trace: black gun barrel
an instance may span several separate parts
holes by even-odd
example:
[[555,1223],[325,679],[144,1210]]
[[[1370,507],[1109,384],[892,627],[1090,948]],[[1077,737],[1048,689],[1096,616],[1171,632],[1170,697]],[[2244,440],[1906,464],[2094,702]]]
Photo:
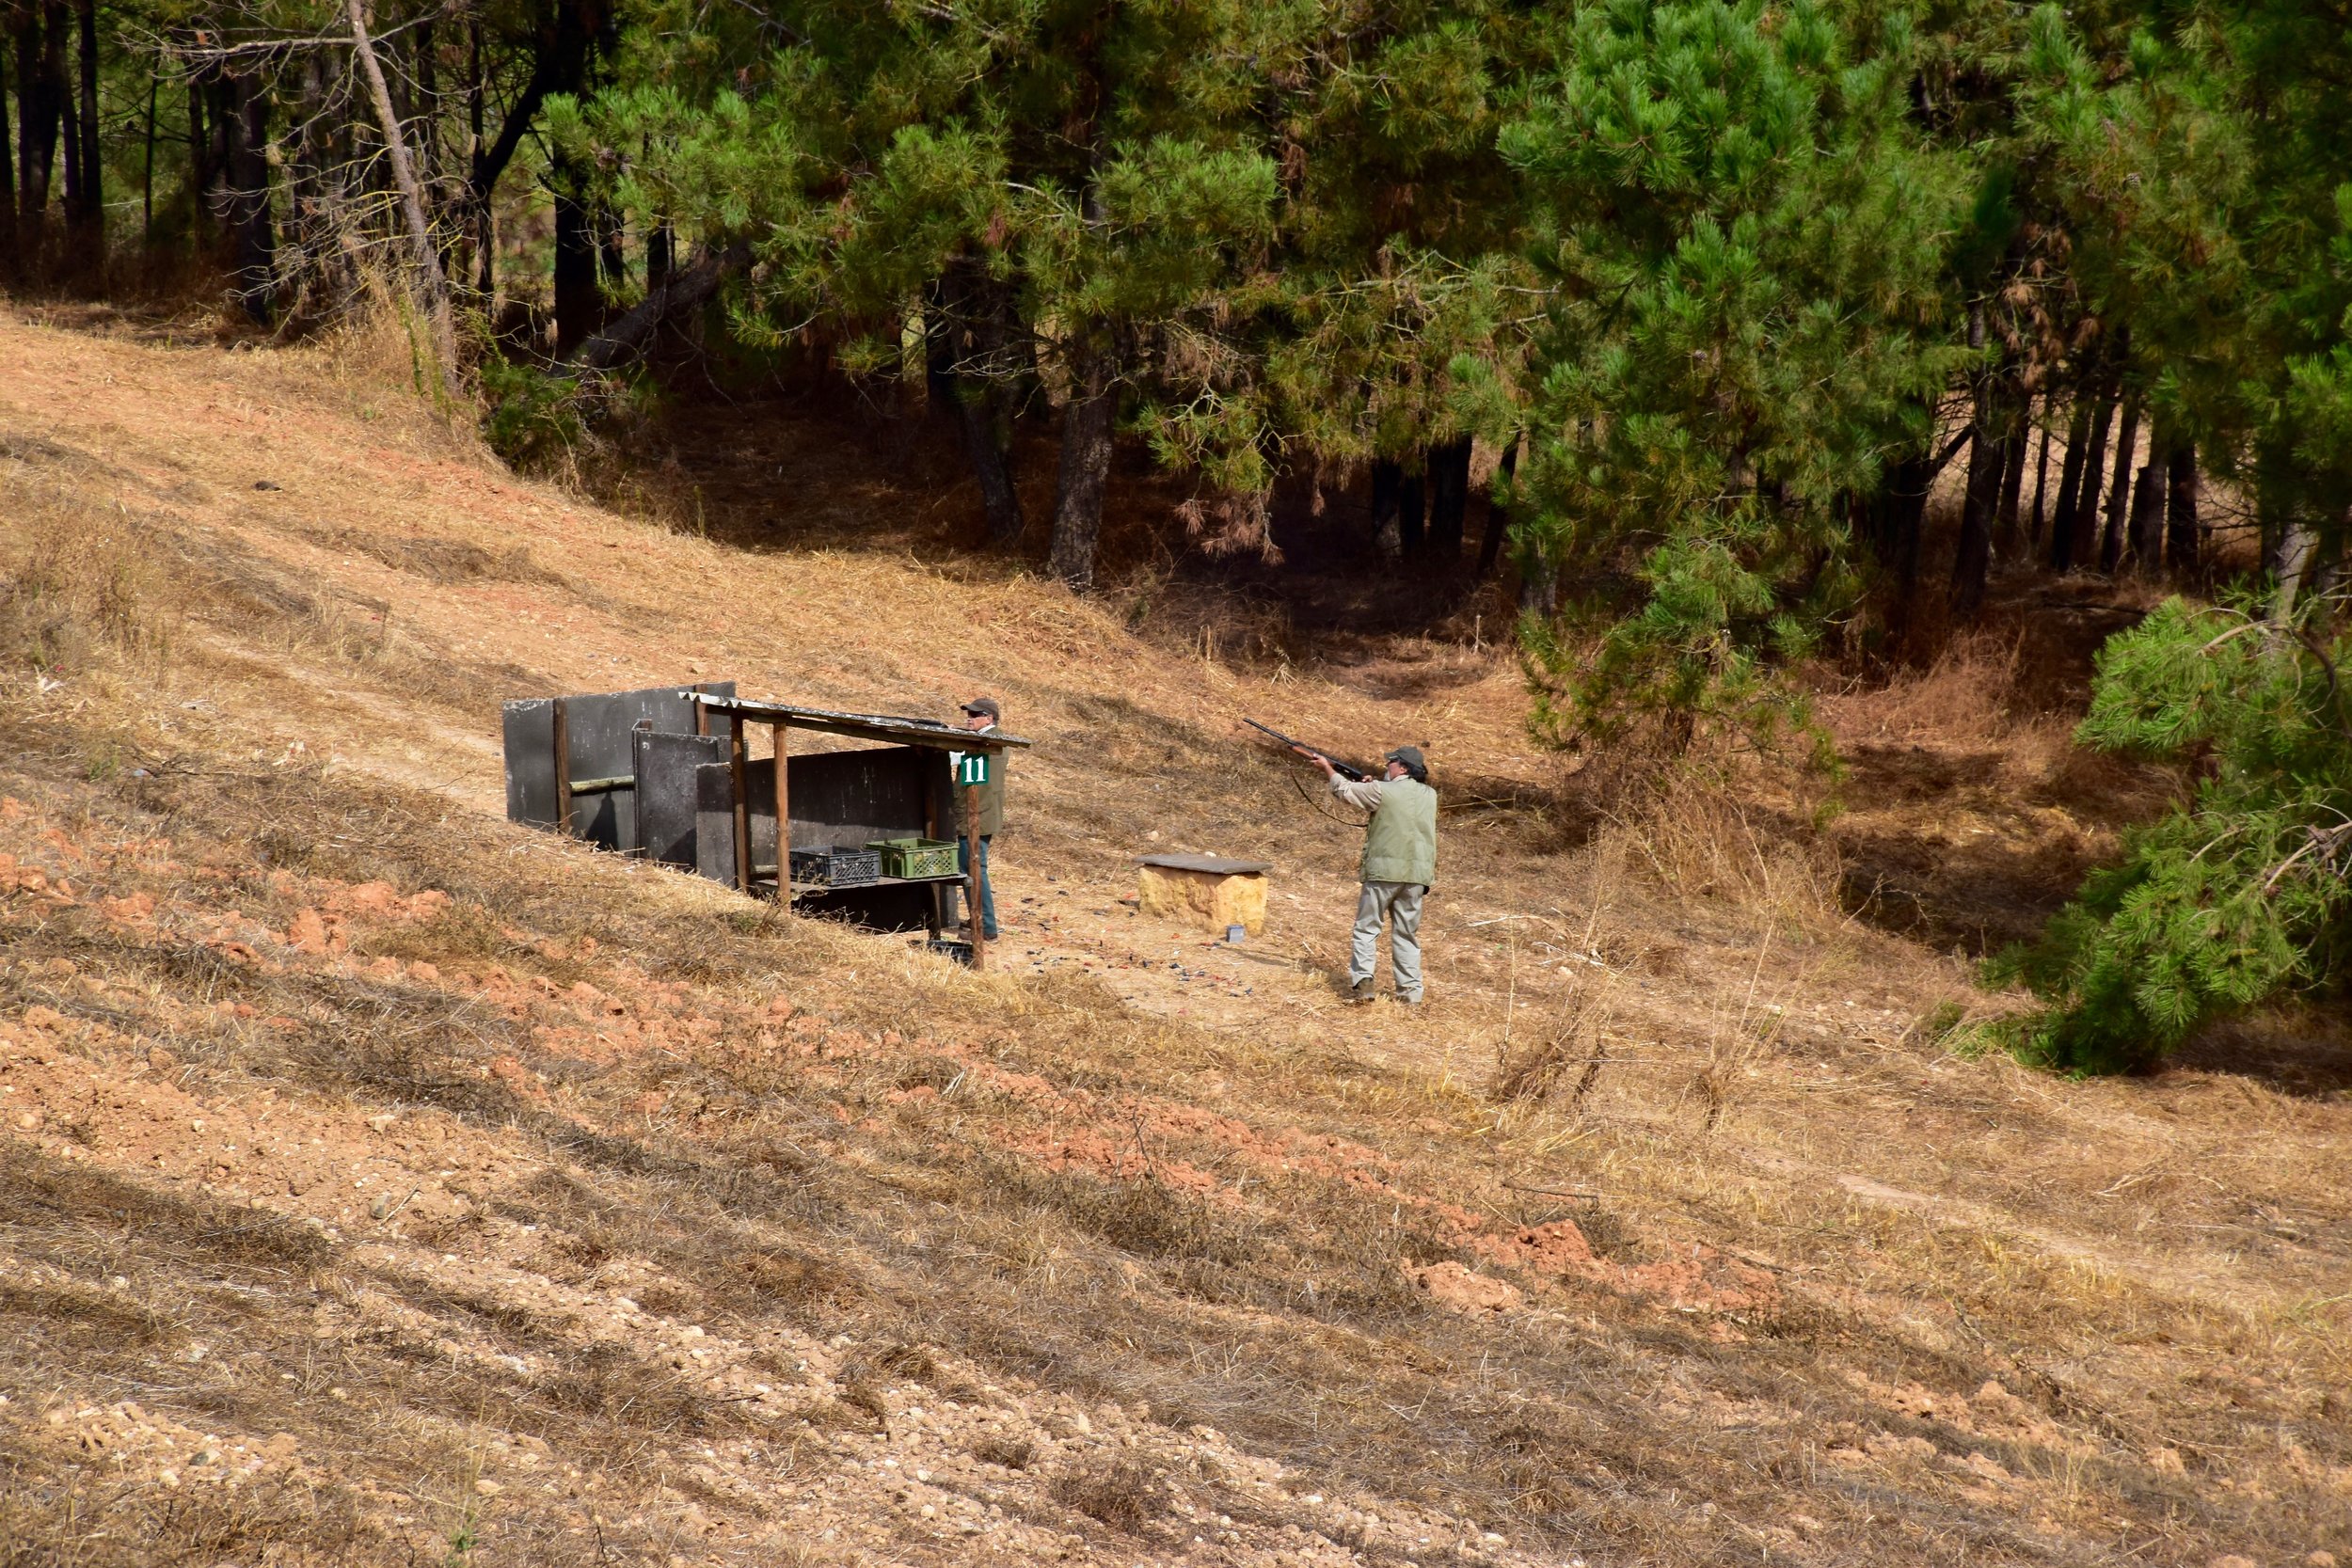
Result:
[[1243,721],[1286,746],[1306,752],[1329,762],[1336,772],[1351,782],[1362,782],[1371,776],[1366,769],[1342,760],[1320,749],[1296,740],[1254,720],[1244,717]]

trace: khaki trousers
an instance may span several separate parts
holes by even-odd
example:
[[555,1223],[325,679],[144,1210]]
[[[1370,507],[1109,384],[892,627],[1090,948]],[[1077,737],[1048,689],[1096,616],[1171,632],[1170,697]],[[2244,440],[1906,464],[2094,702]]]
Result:
[[1384,918],[1390,926],[1391,965],[1396,991],[1402,997],[1418,1001],[1422,993],[1421,953],[1417,932],[1426,888],[1419,884],[1367,881],[1361,884],[1351,950],[1350,985],[1367,984],[1375,977],[1378,940]]

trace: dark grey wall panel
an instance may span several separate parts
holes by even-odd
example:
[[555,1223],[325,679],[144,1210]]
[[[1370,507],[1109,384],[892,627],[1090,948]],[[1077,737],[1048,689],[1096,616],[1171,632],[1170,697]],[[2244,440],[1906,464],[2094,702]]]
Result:
[[[567,741],[571,779],[581,780],[629,774],[633,767],[632,731],[641,720],[651,720],[656,733],[692,735],[695,705],[678,694],[693,682],[622,692],[567,695]],[[556,825],[556,781],[552,752],[553,698],[534,698],[505,703],[501,708],[508,819],[544,828]],[[633,805],[624,794],[617,803],[608,795],[575,799],[575,828],[580,835],[609,847],[633,847]],[[723,741],[731,733],[732,720],[713,715],[710,731]],[[704,689],[722,696],[735,696],[734,682],[704,682]]]
[[[699,873],[730,887],[735,886],[733,796],[730,767],[723,761],[696,768],[696,802],[695,865]],[[753,865],[773,864],[775,857],[773,767],[771,759],[760,758],[748,761],[746,773],[750,800]]]
[[698,768],[725,758],[725,742],[716,737],[641,732],[637,736],[635,775],[638,781],[634,798],[641,850],[648,860],[692,869],[697,867]]
[[870,839],[925,834],[932,820],[926,814],[927,797],[944,794],[946,775],[946,752],[919,747],[887,747],[791,756],[787,771],[792,844],[798,847],[862,847]]

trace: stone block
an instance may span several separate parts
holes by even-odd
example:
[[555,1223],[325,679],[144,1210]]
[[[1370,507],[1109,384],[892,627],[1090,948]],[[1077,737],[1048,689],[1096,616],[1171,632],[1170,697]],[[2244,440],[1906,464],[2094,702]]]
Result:
[[1148,862],[1139,864],[1139,909],[1143,913],[1179,921],[1221,935],[1230,927],[1239,925],[1251,936],[1261,935],[1265,924],[1268,879],[1262,869],[1232,871],[1208,870]]

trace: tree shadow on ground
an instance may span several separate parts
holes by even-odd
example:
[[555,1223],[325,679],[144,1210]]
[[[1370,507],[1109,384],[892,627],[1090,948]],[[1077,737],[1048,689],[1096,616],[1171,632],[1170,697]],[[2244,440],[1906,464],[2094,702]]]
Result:
[[2345,998],[2340,995],[2293,1006],[2273,1008],[2220,1021],[2201,1030],[2166,1060],[2165,1068],[2251,1078],[2280,1093],[2302,1099],[2352,1101],[2352,1018],[2346,1018]]

